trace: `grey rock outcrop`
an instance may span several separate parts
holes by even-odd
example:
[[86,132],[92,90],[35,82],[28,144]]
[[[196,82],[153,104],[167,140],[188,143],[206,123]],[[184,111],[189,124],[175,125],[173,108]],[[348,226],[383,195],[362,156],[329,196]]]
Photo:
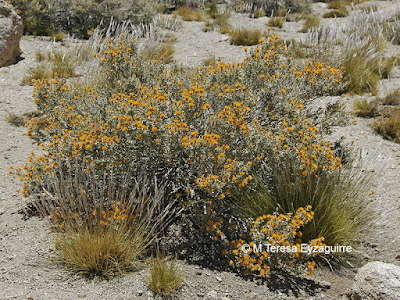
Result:
[[21,52],[19,45],[20,40],[23,34],[23,23],[21,18],[15,11],[11,5],[4,0],[0,0],[0,67],[6,66],[15,63]]
[[351,299],[366,299],[371,300],[378,299],[391,300],[400,299],[400,267],[396,265],[377,261],[373,261],[363,266],[356,275],[352,290],[347,296]]

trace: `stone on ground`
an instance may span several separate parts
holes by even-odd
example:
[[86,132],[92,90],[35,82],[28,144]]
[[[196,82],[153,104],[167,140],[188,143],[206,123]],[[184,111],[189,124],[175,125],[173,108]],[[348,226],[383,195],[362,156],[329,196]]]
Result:
[[22,52],[21,52],[19,44],[21,38],[23,34],[23,23],[21,18],[15,11],[13,7],[4,0],[0,0],[0,67],[6,66],[17,62],[17,59]]

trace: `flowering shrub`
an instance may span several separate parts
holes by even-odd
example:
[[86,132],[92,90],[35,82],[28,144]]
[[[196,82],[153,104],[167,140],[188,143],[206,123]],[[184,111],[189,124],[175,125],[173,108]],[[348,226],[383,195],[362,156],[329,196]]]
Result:
[[105,82],[96,86],[73,86],[62,79],[38,82],[36,86],[38,106],[48,115],[46,120],[32,119],[28,125],[28,135],[35,139],[44,149],[49,151],[48,156],[35,159],[36,165],[25,180],[46,172],[56,166],[55,157],[62,161],[74,159],[87,165],[89,169],[97,168],[101,170],[110,166],[117,167],[122,174],[129,166],[135,172],[144,165],[152,174],[168,176],[174,191],[193,193],[198,187],[222,198],[234,190],[248,185],[262,160],[275,164],[295,159],[301,167],[302,175],[313,174],[319,169],[330,171],[341,168],[340,159],[333,156],[328,144],[322,143],[317,129],[303,112],[304,106],[300,100],[295,100],[296,94],[302,97],[316,95],[333,89],[335,83],[340,80],[340,71],[320,64],[310,64],[298,72],[290,58],[281,60],[279,53],[284,51],[284,45],[271,38],[269,44],[257,49],[255,54],[242,63],[229,65],[221,63],[216,67],[201,69],[195,78],[185,78],[179,73],[168,72],[163,64],[154,61],[142,62],[136,54],[134,43],[127,44],[122,40],[116,45],[110,45],[101,58]]
[[[83,84],[60,78],[35,82],[36,102],[44,117],[30,119],[27,124],[28,134],[46,153],[40,157],[31,156],[22,170],[17,170],[25,186],[22,192],[26,195],[41,193],[45,184],[58,178],[60,172],[71,173],[78,169],[96,174],[111,172],[118,184],[126,174],[137,174],[144,170],[151,176],[167,182],[164,206],[175,200],[185,213],[183,218],[199,230],[196,235],[209,236],[211,229],[217,229],[217,234],[213,241],[218,249],[223,246],[223,240],[238,240],[247,230],[246,222],[231,205],[265,170],[282,168],[295,172],[305,183],[308,178],[317,178],[322,174],[334,174],[343,168],[341,158],[336,156],[331,145],[323,140],[321,134],[324,125],[313,123],[313,115],[308,111],[309,100],[318,95],[337,94],[341,89],[341,71],[319,62],[309,62],[304,66],[296,63],[286,45],[274,36],[261,41],[256,50],[242,63],[227,64],[222,62],[215,66],[201,67],[194,72],[174,65],[167,66],[156,60],[143,60],[138,54],[135,42],[122,34],[117,42],[108,42],[105,50],[93,56],[100,61],[100,72],[95,84]],[[303,214],[293,218],[305,222],[310,213]],[[111,224],[106,213],[103,223]],[[265,185],[273,182],[273,178],[268,178]],[[126,186],[135,185],[129,179]],[[218,219],[210,221],[209,214]],[[155,190],[154,183],[148,183]],[[210,230],[204,227],[208,223]]]

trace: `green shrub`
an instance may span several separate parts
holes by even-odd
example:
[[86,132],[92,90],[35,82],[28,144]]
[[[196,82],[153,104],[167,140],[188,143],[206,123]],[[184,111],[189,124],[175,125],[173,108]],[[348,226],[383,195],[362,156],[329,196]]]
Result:
[[[259,216],[273,213],[278,208],[279,213],[296,213],[296,208],[312,205],[314,214],[313,222],[306,224],[302,230],[302,240],[307,242],[318,237],[324,237],[325,245],[357,245],[372,219],[370,209],[366,206],[372,174],[366,175],[362,172],[349,168],[345,168],[339,173],[329,174],[324,172],[311,174],[305,177],[299,176],[289,163],[284,167],[266,169],[264,174],[258,181],[259,185],[255,188],[246,190],[241,199],[237,199],[237,208],[245,216],[255,219]],[[351,161],[347,161],[350,156],[345,148],[338,147],[332,152],[338,155],[338,150],[342,151],[341,156],[341,162],[349,165]]]
[[355,112],[358,117],[371,118],[377,116],[378,112],[378,106],[377,102],[373,101],[369,102],[365,99],[361,99],[363,100],[356,100],[354,104],[354,108]]
[[218,7],[216,2],[215,1],[211,1],[211,2],[208,6],[208,14],[209,14],[211,18],[215,19],[218,14],[219,14],[218,11]]
[[55,41],[58,42],[62,42],[65,38],[65,33],[64,33],[61,31],[57,33],[52,35],[52,39],[53,37]]
[[307,16],[305,21],[301,30],[301,32],[306,32],[310,30],[314,30],[318,28],[319,28],[321,20],[318,16],[312,15],[311,16]]
[[230,32],[230,43],[234,45],[249,46],[258,44],[260,39],[262,35],[261,31],[259,29],[255,30],[243,29],[235,29]]
[[151,261],[150,270],[150,275],[146,282],[148,288],[157,294],[168,295],[174,294],[180,286],[182,282],[182,276],[178,270],[176,264],[176,259],[170,262],[165,258],[159,256]]

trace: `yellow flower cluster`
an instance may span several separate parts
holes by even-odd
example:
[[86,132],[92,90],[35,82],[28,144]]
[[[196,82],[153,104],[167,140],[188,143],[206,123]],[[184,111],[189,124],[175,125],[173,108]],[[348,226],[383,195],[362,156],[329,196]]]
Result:
[[[231,258],[230,265],[240,269],[246,274],[250,273],[264,277],[270,273],[272,268],[286,268],[298,266],[301,269],[305,262],[300,246],[302,233],[299,229],[313,219],[313,212],[310,205],[305,208],[300,207],[297,211],[295,215],[290,214],[281,214],[277,213],[262,216],[253,221],[249,221],[249,229],[248,242],[241,239],[231,242],[233,249],[227,256]],[[310,241],[310,246],[317,245],[323,245],[323,237]],[[312,262],[306,262],[308,272],[313,271],[315,264]],[[277,250],[269,252],[270,249]],[[311,258],[307,256],[306,261]]]

